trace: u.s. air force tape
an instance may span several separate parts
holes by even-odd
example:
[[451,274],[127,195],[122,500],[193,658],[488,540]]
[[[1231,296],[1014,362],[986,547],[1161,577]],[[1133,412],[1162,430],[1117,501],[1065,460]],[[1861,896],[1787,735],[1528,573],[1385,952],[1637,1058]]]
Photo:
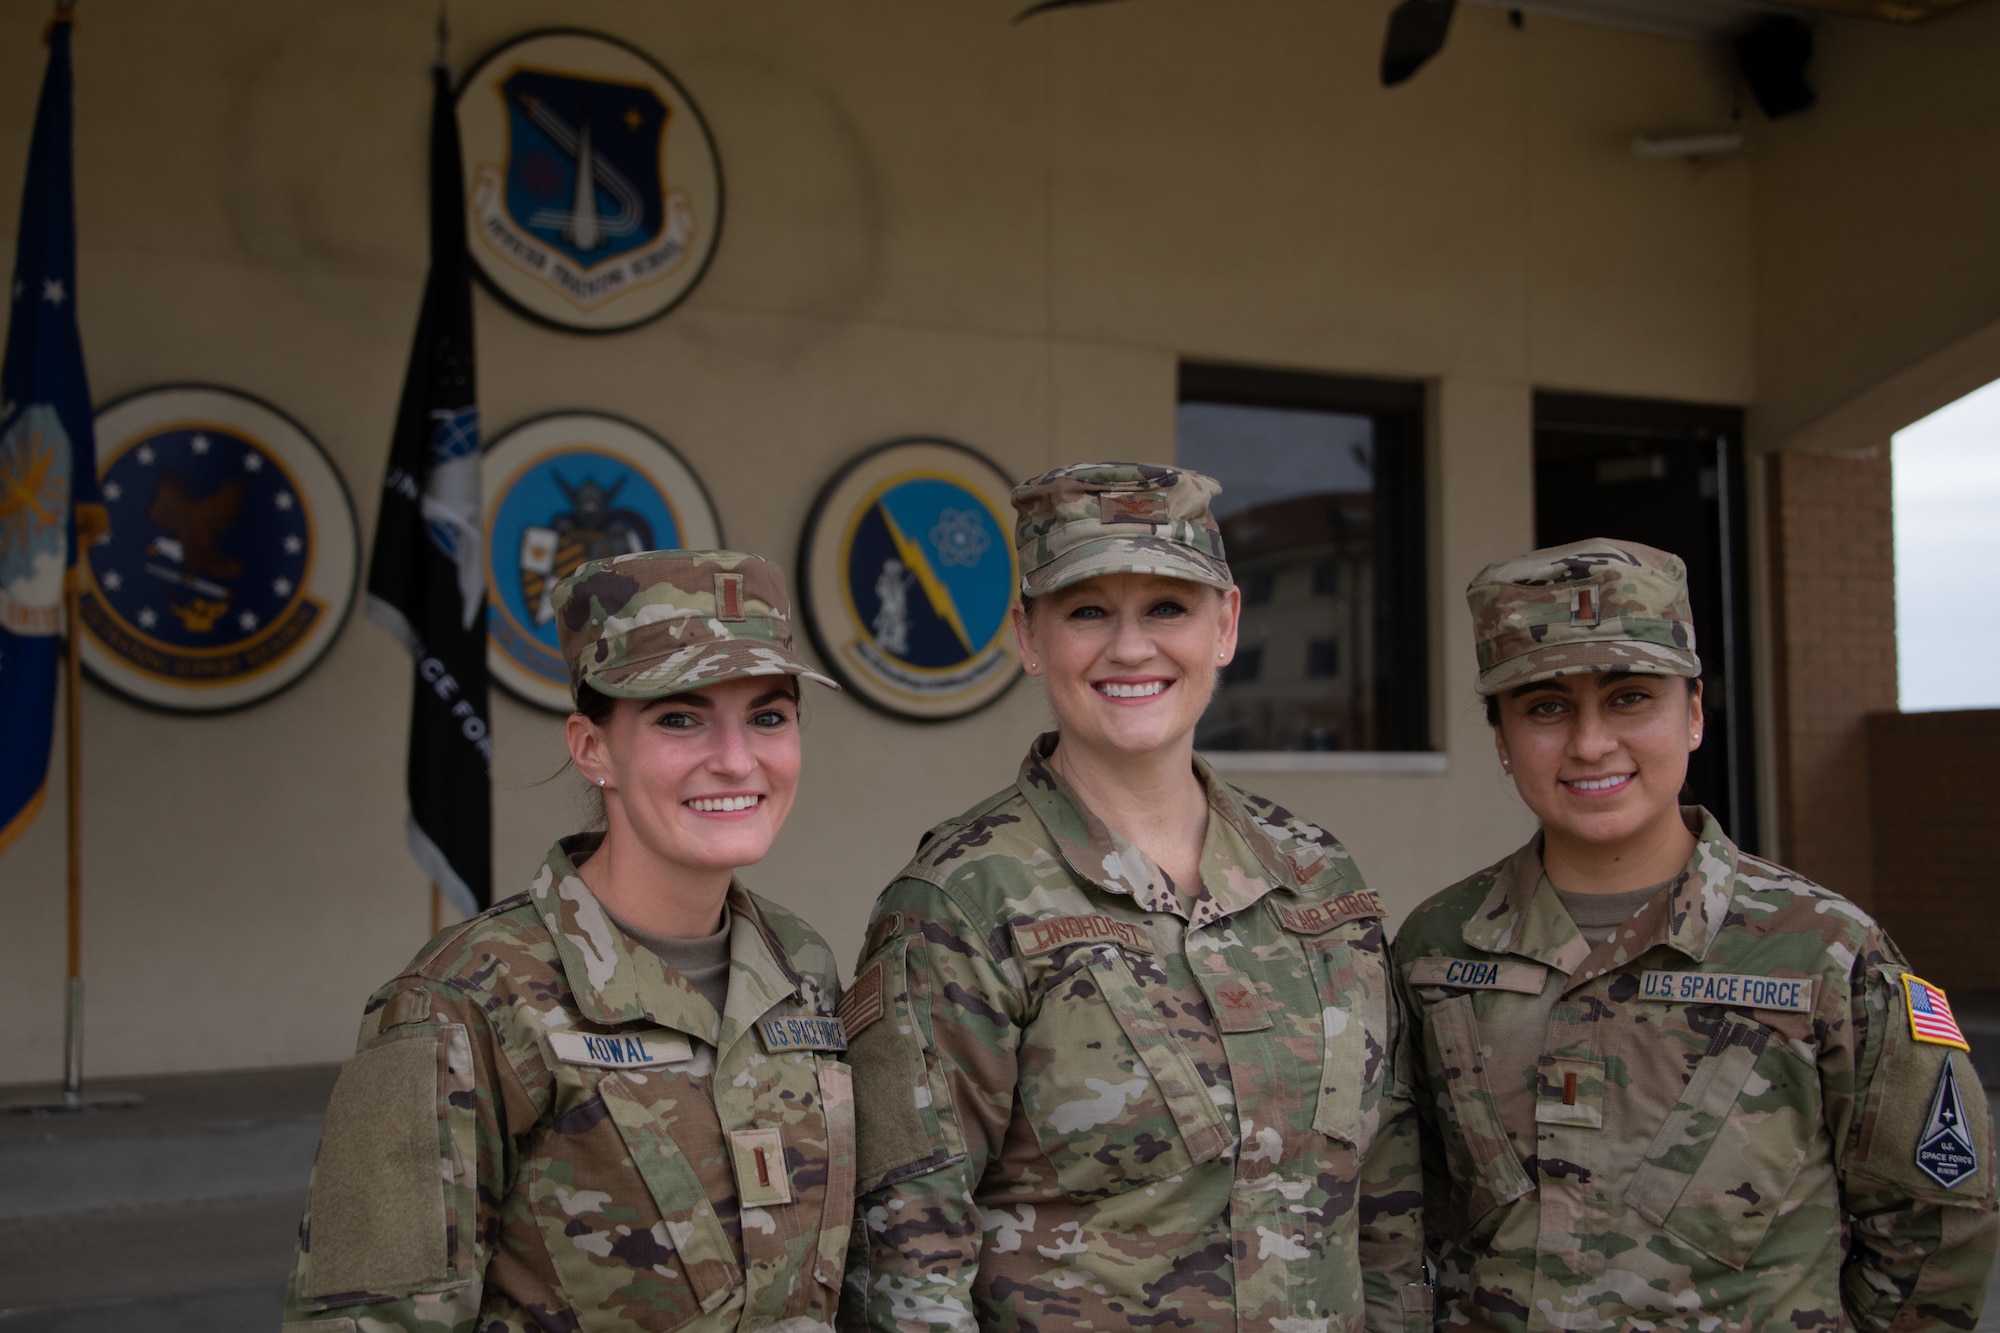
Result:
[[693,1055],[692,1045],[685,1036],[660,1029],[638,1033],[594,1034],[575,1032],[557,1032],[549,1035],[550,1046],[564,1063],[618,1068],[656,1067],[690,1060]]
[[1813,1012],[1813,981],[1809,979],[1732,974],[1649,970],[1642,975],[1639,998],[1643,1000],[1697,1004],[1714,1004],[1800,1013]]
[[846,1033],[839,1018],[811,1016],[788,1016],[760,1021],[757,1027],[767,1052],[808,1051],[839,1052],[847,1049]]
[[1384,911],[1375,891],[1363,889],[1322,901],[1295,907],[1273,902],[1272,906],[1282,926],[1292,933],[1310,935],[1322,934],[1350,921],[1365,917],[1381,917]]
[[1541,965],[1529,962],[1429,957],[1416,959],[1410,966],[1410,984],[1417,986],[1440,986],[1467,989],[1501,990],[1537,996],[1542,991],[1548,970]]

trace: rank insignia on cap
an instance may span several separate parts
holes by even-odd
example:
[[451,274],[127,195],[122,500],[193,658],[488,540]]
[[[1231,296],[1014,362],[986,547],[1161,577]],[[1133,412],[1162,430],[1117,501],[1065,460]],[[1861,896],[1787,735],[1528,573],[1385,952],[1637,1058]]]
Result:
[[1150,524],[1167,521],[1169,517],[1167,501],[1157,492],[1128,492],[1106,491],[1098,497],[1099,519],[1103,523],[1126,522]]
[[718,619],[726,622],[746,620],[743,608],[743,576],[739,573],[716,573],[715,578],[715,593]]
[[1947,1045],[1969,1052],[1970,1047],[1956,1022],[1944,991],[1906,972],[1903,977],[1912,1036],[1918,1042]]
[[1596,624],[1600,620],[1598,591],[1593,585],[1574,588],[1572,592],[1571,623]]
[[1928,1115],[1915,1154],[1916,1165],[1943,1187],[1952,1188],[1979,1171],[1977,1152],[1965,1122],[1965,1115],[1951,1059],[1948,1055],[1944,1061]]

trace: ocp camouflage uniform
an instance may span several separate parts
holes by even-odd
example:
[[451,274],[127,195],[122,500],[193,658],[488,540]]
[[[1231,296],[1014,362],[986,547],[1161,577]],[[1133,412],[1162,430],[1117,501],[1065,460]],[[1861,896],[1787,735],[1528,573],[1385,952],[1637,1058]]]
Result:
[[[1438,1262],[1439,1327],[1515,1330],[1605,1328],[1970,1329],[1977,1320],[2000,1238],[1994,1206],[1994,1136],[1977,1076],[1965,1052],[1913,1037],[1902,983],[1907,966],[1881,927],[1848,901],[1786,870],[1739,851],[1702,810],[1687,809],[1700,841],[1681,878],[1593,953],[1543,875],[1538,840],[1423,904],[1398,932],[1395,955],[1417,1034],[1417,1091],[1426,1151],[1426,1224]],[[1915,1154],[1948,1061],[1979,1167],[1951,1189],[1920,1171]],[[1544,1031],[1536,1066],[1498,1069],[1490,1061],[1496,1031]]]
[[441,936],[368,1002],[359,1042],[330,1106],[287,1302],[287,1330],[648,1330],[814,1329],[832,1324],[851,1213],[854,1129],[851,1081],[825,1038],[838,988],[836,965],[820,937],[790,912],[737,886],[729,891],[731,975],[721,1016],[685,979],[618,929],[571,867],[595,850],[597,834],[558,843],[528,890]]
[[1377,901],[1343,848],[1327,832],[1225,784],[1196,760],[1210,803],[1199,884],[1177,891],[1144,853],[1106,827],[1052,774],[1053,733],[1032,748],[1015,785],[936,830],[878,903],[856,979],[844,1003],[861,1125],[861,1196],[842,1324],[885,1329],[1145,1328],[1330,1333],[1367,1327],[1398,1330],[1428,1326],[1428,1290],[1419,1284],[1420,1183],[1413,1117],[1394,1060],[1400,1026]]
[[[725,899],[730,970],[721,1014],[694,984],[618,927],[577,871],[601,845],[601,833],[558,841],[527,891],[440,935],[368,1003],[357,1048],[332,1096],[286,1300],[286,1333],[446,1333],[773,1329],[795,1333],[832,1327],[852,1215],[855,1128],[851,1078],[839,1058],[838,971],[821,937],[793,914],[731,882]],[[644,552],[585,564],[554,595],[571,682],[620,698],[654,698],[722,680],[779,673],[821,679],[792,650],[782,573],[767,560],[734,552]]]
[[[1943,995],[1913,978],[1886,933],[1856,905],[1786,869],[1740,852],[1704,810],[1681,809],[1695,846],[1678,877],[1592,947],[1543,872],[1542,837],[1418,907],[1395,941],[1400,984],[1411,1014],[1426,1180],[1425,1230],[1437,1263],[1439,1327],[1487,1329],[1970,1329],[1977,1320],[2000,1237],[1994,1202],[1994,1136],[1979,1081],[1948,1017],[1912,1020],[1912,997],[1942,1004]],[[1467,588],[1480,670],[1476,688],[1487,697],[1564,676],[1611,672],[1696,679],[1701,672],[1680,559],[1637,543],[1595,538],[1489,565]]]

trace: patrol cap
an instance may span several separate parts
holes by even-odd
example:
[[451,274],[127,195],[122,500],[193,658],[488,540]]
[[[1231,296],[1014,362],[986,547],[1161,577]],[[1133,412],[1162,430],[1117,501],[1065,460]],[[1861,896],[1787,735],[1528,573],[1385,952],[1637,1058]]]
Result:
[[1483,696],[1563,675],[1615,671],[1689,677],[1701,675],[1687,593],[1686,567],[1679,557],[1638,543],[1598,538],[1535,551],[1487,566],[1467,587],[1480,670],[1475,689]]
[[837,683],[810,667],[794,650],[784,575],[777,565],[757,555],[717,550],[642,551],[584,563],[560,583],[551,595],[563,654],[569,672],[573,697],[585,684],[612,698],[651,699],[741,677],[783,674],[804,677],[837,689]]
[[1223,489],[1217,481],[1198,472],[1157,465],[1129,463],[1085,463],[1054,469],[1017,486],[1010,497],[1017,512],[1015,536],[1024,598],[1036,597],[1096,576],[1113,573],[1153,574],[1192,581],[1225,590],[1233,586],[1218,525],[1210,510],[1210,500]]

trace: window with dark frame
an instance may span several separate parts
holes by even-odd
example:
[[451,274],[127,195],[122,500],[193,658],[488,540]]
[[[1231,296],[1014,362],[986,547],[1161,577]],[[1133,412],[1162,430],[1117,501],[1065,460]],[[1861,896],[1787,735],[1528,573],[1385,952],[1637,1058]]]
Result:
[[1184,362],[1181,368],[1176,451],[1180,465],[1214,476],[1224,489],[1214,504],[1232,571],[1244,597],[1237,667],[1224,673],[1196,735],[1198,748],[1215,751],[1429,750],[1426,545],[1424,527],[1424,394],[1422,384]]

